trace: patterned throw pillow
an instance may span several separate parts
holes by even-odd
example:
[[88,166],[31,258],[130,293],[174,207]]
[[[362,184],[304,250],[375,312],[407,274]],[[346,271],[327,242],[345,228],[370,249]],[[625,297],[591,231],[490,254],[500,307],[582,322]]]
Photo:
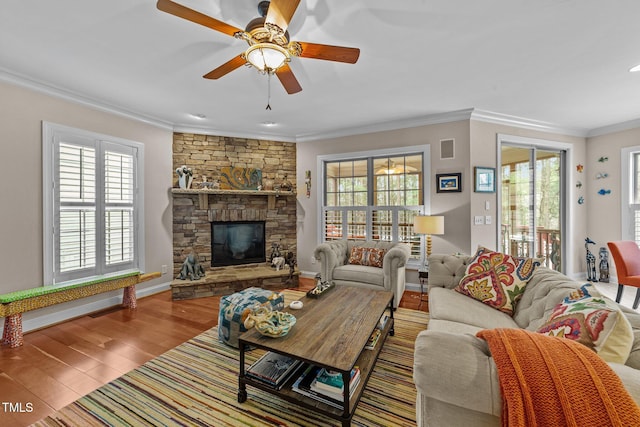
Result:
[[535,270],[540,264],[540,260],[527,258],[516,258],[506,254],[495,252],[480,246],[474,258],[467,267],[465,275],[454,290],[458,292],[478,300],[494,308],[512,316],[517,303],[522,296],[526,285]]
[[551,336],[557,336],[577,341],[596,351],[605,361],[624,364],[629,356],[634,339],[632,328],[627,318],[616,304],[609,300],[602,297],[592,285],[586,284],[577,291],[566,297],[563,302],[555,306],[548,320],[537,332]]
[[356,246],[351,249],[349,260],[349,264],[368,266],[377,267],[382,268],[383,260],[386,250],[377,248],[359,247]]

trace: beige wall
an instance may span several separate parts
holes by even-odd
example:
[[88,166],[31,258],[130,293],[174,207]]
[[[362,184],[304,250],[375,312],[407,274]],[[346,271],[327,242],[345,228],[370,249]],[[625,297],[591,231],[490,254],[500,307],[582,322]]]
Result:
[[[585,205],[577,205],[578,196],[575,184],[577,177],[575,165],[586,163],[586,142],[585,138],[548,133],[472,120],[471,125],[471,145],[470,156],[472,160],[472,166],[481,166],[496,167],[497,161],[497,138],[499,134],[559,142],[572,145],[571,153],[572,157],[569,161],[569,177],[567,201],[569,212],[569,219],[568,224],[570,239],[568,250],[569,258],[568,268],[565,272],[570,276],[579,275],[586,270],[584,255],[580,250],[583,246],[587,228],[587,209]],[[471,217],[478,215],[491,215],[494,220],[492,226],[472,226],[471,237],[472,246],[484,245],[490,248],[497,248],[497,194],[471,193]],[[485,211],[485,201],[490,201],[490,211]]]
[[[412,146],[429,144],[431,157],[431,176],[443,172],[463,172],[463,193],[436,194],[435,180],[431,180],[431,214],[445,214],[445,236],[433,236],[433,252],[468,252],[471,248],[469,238],[470,229],[469,206],[470,183],[469,178],[469,121],[462,121],[413,128],[344,137],[327,140],[299,143],[297,151],[298,226],[298,264],[302,271],[319,271],[319,265],[311,263],[312,253],[319,242],[318,225],[320,219],[318,215],[318,204],[319,174],[317,168],[317,157],[323,155]],[[440,139],[455,138],[455,158],[450,160],[440,160]],[[306,170],[311,170],[313,185],[310,198],[306,198],[304,180]],[[417,275],[414,271],[407,279],[414,283],[418,282]]]
[[[319,266],[311,263],[313,251],[319,242],[318,223],[318,182],[317,157],[322,155],[429,144],[431,156],[431,213],[445,215],[445,236],[433,236],[433,252],[451,253],[456,252],[472,253],[479,245],[497,249],[497,194],[475,193],[473,189],[474,181],[474,166],[497,167],[497,136],[501,134],[559,142],[572,145],[568,201],[570,208],[570,225],[571,241],[569,246],[570,260],[568,274],[575,276],[585,271],[582,251],[586,229],[586,207],[578,206],[575,185],[575,164],[586,162],[586,138],[553,134],[474,120],[470,120],[354,136],[298,144],[298,262],[302,271],[319,271]],[[435,174],[443,172],[463,172],[463,193],[436,194]],[[440,160],[440,139],[455,138],[455,158],[450,160]],[[304,196],[304,170],[311,170],[314,182],[311,199]],[[492,216],[492,225],[473,226],[475,215]],[[408,272],[407,281],[418,283],[416,272]],[[488,200],[490,206],[489,210],[484,209]]]
[[[621,149],[640,145],[640,128],[625,131],[589,138],[587,144],[588,157],[586,161],[583,182],[587,188],[585,192],[585,204],[588,214],[588,222],[587,227],[589,237],[597,244],[591,247],[591,251],[597,256],[598,248],[607,246],[607,241],[618,240],[622,239],[621,208],[622,204],[621,183],[623,178],[621,174]],[[606,189],[611,189],[611,194],[599,196],[598,192],[601,188]],[[602,179],[596,179],[597,173],[608,173],[608,178]],[[615,265],[610,257],[610,266],[611,274],[615,276]],[[601,157],[608,157],[608,161],[602,163],[597,160]],[[584,248],[581,253],[584,259]]]
[[[145,145],[145,225],[146,271],[160,271],[162,265],[172,265],[171,199],[169,190],[172,185],[172,131],[104,112],[7,83],[0,83],[0,127],[2,134],[0,145],[0,167],[3,173],[0,182],[2,205],[0,209],[0,234],[2,241],[0,248],[0,263],[2,274],[0,282],[0,293],[35,287],[43,285],[42,186],[42,121],[50,122],[140,142]],[[35,313],[42,315],[95,302],[105,296],[97,296],[26,314],[26,321]],[[139,286],[139,290],[171,280],[167,276]]]

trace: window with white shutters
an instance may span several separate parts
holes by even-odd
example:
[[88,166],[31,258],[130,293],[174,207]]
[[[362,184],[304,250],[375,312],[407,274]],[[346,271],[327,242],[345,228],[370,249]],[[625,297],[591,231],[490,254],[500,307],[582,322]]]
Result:
[[57,125],[45,123],[43,127],[44,179],[44,248],[45,284],[57,284],[122,273],[141,269],[143,259],[140,248],[142,224],[142,192],[138,182],[142,169],[142,144]]
[[411,247],[411,259],[420,260],[424,252],[421,248],[421,237],[413,233],[413,218],[425,210],[425,176],[428,176],[428,163],[425,159],[427,151],[422,151],[405,153],[397,150],[392,154],[388,154],[381,152],[358,153],[355,157],[324,156],[321,166],[323,171],[322,232],[323,241],[346,239],[391,241],[409,243]]

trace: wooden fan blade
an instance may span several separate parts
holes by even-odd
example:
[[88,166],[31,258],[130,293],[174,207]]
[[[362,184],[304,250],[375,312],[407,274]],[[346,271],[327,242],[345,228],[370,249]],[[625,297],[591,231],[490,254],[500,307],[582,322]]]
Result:
[[360,53],[360,49],[354,48],[335,46],[303,42],[298,42],[302,48],[302,53],[298,56],[302,57],[349,63],[353,64],[357,62]]
[[242,58],[242,53],[224,64],[204,75],[203,77],[209,79],[217,79],[223,76],[245,64],[246,62],[244,58]]
[[162,11],[204,26],[231,36],[242,30],[211,17],[169,0],[158,0],[157,4],[157,8]]
[[300,85],[288,64],[285,64],[276,71],[276,74],[281,83],[284,87],[288,94],[292,94],[300,92],[302,89]]
[[277,25],[284,33],[287,30],[289,23],[301,0],[271,0],[266,17],[265,24],[269,23]]

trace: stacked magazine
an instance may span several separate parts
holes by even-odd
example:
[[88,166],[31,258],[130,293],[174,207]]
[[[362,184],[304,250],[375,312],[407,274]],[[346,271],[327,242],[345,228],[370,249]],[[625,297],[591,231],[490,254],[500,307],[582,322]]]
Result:
[[[343,384],[342,373],[330,371],[313,365],[308,365],[292,386],[292,390],[303,395],[337,408],[342,408],[344,401],[344,388]],[[351,377],[349,385],[350,396],[352,396],[360,381],[360,370],[356,366],[351,372]]]
[[273,352],[267,352],[246,370],[246,376],[275,388],[280,389],[288,379],[292,377],[296,372],[297,368],[301,366],[302,362],[293,358]]

